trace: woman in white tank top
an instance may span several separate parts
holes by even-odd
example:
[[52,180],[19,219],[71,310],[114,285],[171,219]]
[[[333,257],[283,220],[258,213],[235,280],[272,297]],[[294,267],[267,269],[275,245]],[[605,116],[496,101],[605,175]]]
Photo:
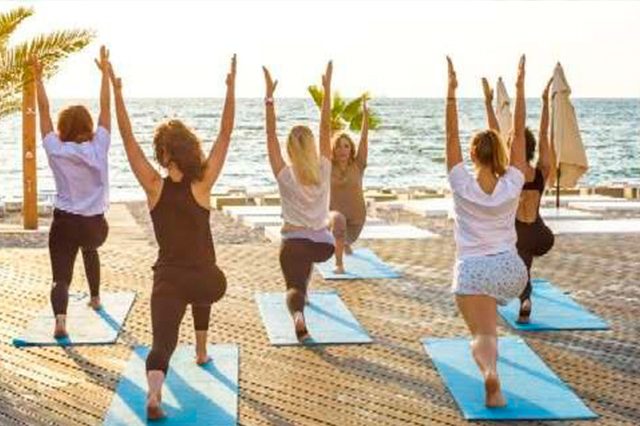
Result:
[[456,98],[457,78],[450,59],[448,57],[449,80],[446,107],[446,153],[449,182],[453,193],[454,209],[454,233],[457,250],[452,289],[458,306],[472,335],[471,347],[474,358],[484,378],[487,407],[505,406],[506,402],[501,392],[497,369],[497,304],[504,304],[519,295],[527,283],[527,270],[516,249],[515,217],[524,179],[523,171],[526,166],[525,155],[525,118],[524,85],[525,61],[523,56],[518,67],[517,90],[510,160],[509,165],[505,145],[494,130],[481,131],[472,137],[470,155],[476,174],[472,174],[464,168],[459,139]]
[[310,276],[314,262],[324,262],[334,254],[334,239],[328,228],[329,220],[329,196],[331,177],[330,114],[332,65],[330,61],[323,77],[324,98],[321,112],[319,142],[319,153],[312,131],[306,126],[297,125],[292,128],[287,139],[287,152],[291,164],[284,163],[276,133],[276,120],[273,96],[277,81],[273,81],[268,70],[264,68],[266,88],[266,124],[268,153],[271,167],[280,190],[283,222],[280,261],[287,288],[286,301],[293,320],[297,338],[302,341],[309,337],[304,317],[304,310]]

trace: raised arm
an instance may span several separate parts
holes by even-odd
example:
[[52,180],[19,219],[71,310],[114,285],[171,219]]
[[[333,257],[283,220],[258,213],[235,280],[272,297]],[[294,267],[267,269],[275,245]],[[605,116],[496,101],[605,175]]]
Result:
[[553,79],[550,79],[545,88],[542,95],[542,106],[539,133],[539,156],[538,165],[542,172],[545,182],[547,181],[551,171],[551,158],[550,141],[548,136],[549,122],[549,90]]
[[52,120],[50,114],[50,108],[48,99],[44,85],[42,81],[42,66],[37,57],[32,57],[30,61],[32,68],[33,75],[35,80],[37,97],[37,104],[38,108],[40,129],[42,138],[54,130]]
[[450,171],[453,167],[462,162],[462,155],[460,146],[458,124],[457,108],[455,91],[457,87],[457,80],[455,71],[451,60],[447,55],[448,69],[448,87],[446,103],[446,154],[447,170]]
[[122,83],[120,78],[116,78],[112,68],[109,64],[109,74],[114,93],[116,115],[118,126],[124,146],[128,161],[136,178],[145,191],[147,195],[150,205],[154,204],[160,193],[162,182],[161,176],[153,167],[148,160],[135,138],[123,98],[122,91]]
[[332,68],[332,62],[329,60],[325,73],[322,77],[322,81],[324,94],[321,112],[319,136],[320,148],[320,154],[330,160],[332,155],[331,150],[331,90]]
[[110,101],[109,78],[109,52],[104,45],[100,47],[100,58],[95,60],[95,62],[102,74],[101,80],[100,97],[100,111],[98,121],[98,125],[111,132],[111,118]]
[[524,88],[525,74],[525,57],[523,54],[519,62],[516,86],[516,98],[514,111],[513,128],[513,139],[511,149],[510,164],[519,169],[524,173],[526,169],[525,142],[525,131],[526,109]]
[[229,146],[234,125],[235,109],[235,88],[236,66],[236,54],[232,58],[230,71],[227,75],[226,80],[227,89],[226,94],[218,137],[214,143],[207,159],[202,183],[210,190],[219,176],[225,161]]
[[493,91],[488,82],[486,78],[482,77],[482,81],[485,103],[485,107],[487,118],[488,127],[496,132],[500,132],[500,128],[495,113],[492,102],[493,102]]
[[278,81],[273,81],[269,72],[266,67],[263,67],[266,87],[266,95],[265,99],[266,117],[267,144],[269,160],[273,173],[276,178],[280,172],[285,166],[276,132],[276,121],[275,108],[273,96]]
[[360,140],[356,156],[357,162],[365,168],[367,163],[368,157],[368,138],[369,120],[369,116],[366,96],[363,96],[362,101],[362,106],[363,112],[362,116],[361,133]]

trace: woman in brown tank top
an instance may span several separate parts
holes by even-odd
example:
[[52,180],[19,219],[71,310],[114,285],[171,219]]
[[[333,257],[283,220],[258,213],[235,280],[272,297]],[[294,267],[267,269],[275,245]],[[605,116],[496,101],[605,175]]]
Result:
[[[542,106],[539,133],[539,152],[538,161],[535,168],[532,164],[535,156],[536,144],[535,137],[529,128],[525,128],[526,154],[525,182],[521,195],[516,217],[517,246],[518,252],[527,267],[529,278],[527,285],[520,296],[521,305],[517,323],[528,323],[532,309],[531,294],[532,290],[531,281],[531,269],[533,258],[546,254],[554,246],[554,236],[552,231],[546,226],[539,213],[540,204],[551,169],[551,163],[550,144],[548,136],[549,118],[549,91],[552,80],[549,80],[542,94]],[[492,107],[492,100],[493,92],[486,79],[482,79],[485,98],[485,104],[489,126],[499,132],[499,125]]]
[[340,133],[334,136],[332,146],[332,165],[330,203],[330,226],[335,239],[335,253],[336,265],[335,272],[341,274],[345,273],[343,258],[344,253],[348,254],[352,253],[351,245],[357,240],[365,223],[366,215],[366,207],[363,192],[363,174],[367,165],[368,149],[368,111],[366,101],[363,97],[363,117],[360,141],[357,150],[353,141],[347,133]]
[[154,280],[151,302],[153,344],[146,361],[148,389],[146,410],[148,419],[155,420],[165,416],[161,406],[161,392],[171,356],[177,344],[180,324],[185,313],[187,304],[191,305],[194,319],[196,343],[196,363],[203,364],[209,361],[206,349],[208,328],[211,305],[224,295],[226,288],[226,277],[217,266],[209,222],[210,210],[210,192],[222,169],[228,149],[234,122],[236,59],[234,55],[226,82],[227,90],[218,137],[206,159],[196,135],[179,120],[170,120],[157,127],[154,137],[155,159],[168,172],[164,180],[147,159],[134,136],[123,99],[120,79],[115,77],[109,64],[111,80],[114,90],[117,121],[129,163],[137,179],[145,191],[159,249],[157,260],[154,265]]

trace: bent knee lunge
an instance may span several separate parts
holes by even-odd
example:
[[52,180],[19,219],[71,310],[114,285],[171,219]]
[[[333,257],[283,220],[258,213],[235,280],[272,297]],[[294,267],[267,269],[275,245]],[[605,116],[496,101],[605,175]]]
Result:
[[209,324],[211,312],[211,305],[192,305],[192,312],[194,324],[194,329],[197,331],[207,331],[209,328]]

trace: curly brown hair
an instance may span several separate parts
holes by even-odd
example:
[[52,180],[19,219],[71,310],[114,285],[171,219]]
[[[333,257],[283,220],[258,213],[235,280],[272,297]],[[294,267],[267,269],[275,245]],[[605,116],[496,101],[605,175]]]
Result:
[[205,167],[204,156],[199,138],[187,127],[179,120],[173,119],[161,124],[156,128],[153,141],[156,159],[161,166],[167,168],[170,163],[174,163],[183,174],[187,181],[201,180],[203,176]]
[[73,142],[80,143],[92,140],[94,135],[93,128],[93,120],[87,108],[81,105],[73,105],[65,108],[59,113],[58,118],[57,127],[59,139],[64,142]]
[[532,131],[526,126],[525,131],[526,150],[525,150],[527,162],[531,162],[535,156],[536,147],[537,143],[536,139]]

